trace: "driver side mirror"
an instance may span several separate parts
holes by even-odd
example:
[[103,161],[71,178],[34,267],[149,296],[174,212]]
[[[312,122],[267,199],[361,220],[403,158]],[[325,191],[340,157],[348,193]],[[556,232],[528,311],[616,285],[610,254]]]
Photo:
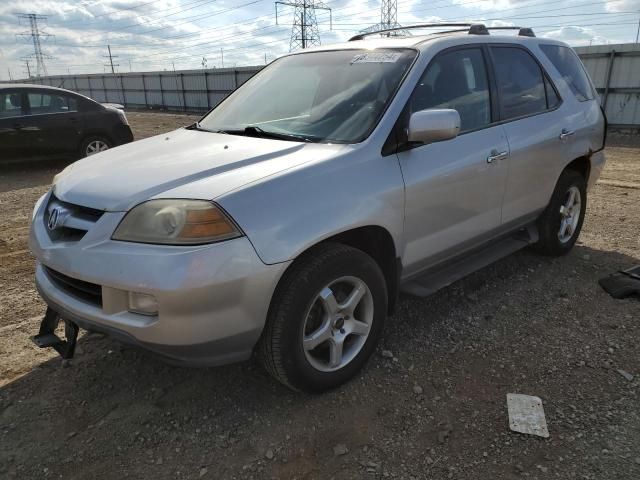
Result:
[[409,125],[407,135],[409,142],[416,142],[426,144],[455,138],[459,133],[461,121],[459,113],[453,109],[429,109],[416,112],[412,114],[409,120]]

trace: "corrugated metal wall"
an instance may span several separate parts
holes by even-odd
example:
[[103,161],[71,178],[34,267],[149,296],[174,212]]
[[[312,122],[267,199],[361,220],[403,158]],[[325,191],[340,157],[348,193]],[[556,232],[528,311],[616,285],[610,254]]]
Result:
[[614,44],[575,48],[594,82],[599,94],[609,122],[612,126],[625,127],[640,127],[640,44]]
[[[162,72],[67,76],[48,77],[32,81],[74,90],[101,102],[119,103],[131,108],[148,108],[175,111],[204,112],[214,106],[263,67],[256,66],[203,71],[197,70],[170,72]],[[616,126],[640,126],[640,44],[618,44],[575,48],[590,74],[599,93],[610,124]]]
[[39,79],[32,79],[28,82],[54,86],[71,90],[87,96],[99,102],[119,103],[129,108],[147,108],[174,111],[204,112],[215,106],[234,90],[262,68],[262,66],[207,70],[192,70],[186,71],[137,73],[76,75],[52,76]]

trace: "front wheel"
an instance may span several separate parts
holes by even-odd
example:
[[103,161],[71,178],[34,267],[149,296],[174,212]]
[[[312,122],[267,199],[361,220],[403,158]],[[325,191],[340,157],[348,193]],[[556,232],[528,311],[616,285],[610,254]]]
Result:
[[538,251],[546,255],[555,256],[563,255],[569,252],[576,242],[581,230],[586,209],[587,199],[586,183],[585,179],[580,173],[573,170],[566,170],[561,174],[549,204],[538,220],[539,240],[533,247]]
[[387,310],[387,292],[385,279],[377,263],[363,251],[343,245],[326,243],[316,247],[295,262],[289,269],[279,284],[274,296],[258,351],[265,368],[278,380],[292,389],[317,392],[336,387],[353,377],[362,367],[374,350],[382,330]]

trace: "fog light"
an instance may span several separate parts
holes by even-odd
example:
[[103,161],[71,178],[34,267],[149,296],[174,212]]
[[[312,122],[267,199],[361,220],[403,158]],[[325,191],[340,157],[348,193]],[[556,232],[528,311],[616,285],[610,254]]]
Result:
[[146,315],[157,315],[158,311],[158,304],[156,299],[153,295],[136,292],[129,292],[128,309],[131,312]]

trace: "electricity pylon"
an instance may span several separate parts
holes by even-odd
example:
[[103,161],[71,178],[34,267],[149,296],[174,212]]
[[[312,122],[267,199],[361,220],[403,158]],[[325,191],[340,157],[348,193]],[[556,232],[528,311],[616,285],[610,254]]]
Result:
[[42,52],[40,39],[52,37],[51,35],[41,31],[38,25],[38,21],[45,21],[48,16],[32,13],[27,14],[17,14],[20,19],[28,20],[30,25],[30,32],[26,32],[21,34],[17,34],[18,37],[26,38],[31,40],[35,51],[27,57],[36,59],[36,77],[40,77],[42,74],[47,75],[47,70],[44,60],[54,58]]
[[275,1],[276,17],[276,24],[278,24],[278,5],[294,6],[294,23],[293,21],[290,43],[290,51],[307,48],[320,45],[321,43],[316,15],[316,10],[324,10],[329,11],[330,17],[330,23],[332,27],[331,8],[319,0],[296,0],[292,1]]
[[[364,33],[375,32],[377,31],[395,28],[400,28],[401,26],[397,21],[397,0],[381,0],[381,16],[380,23],[375,24],[361,31]],[[383,36],[403,36],[410,35],[409,31],[403,30],[396,30],[398,31],[384,33]]]

